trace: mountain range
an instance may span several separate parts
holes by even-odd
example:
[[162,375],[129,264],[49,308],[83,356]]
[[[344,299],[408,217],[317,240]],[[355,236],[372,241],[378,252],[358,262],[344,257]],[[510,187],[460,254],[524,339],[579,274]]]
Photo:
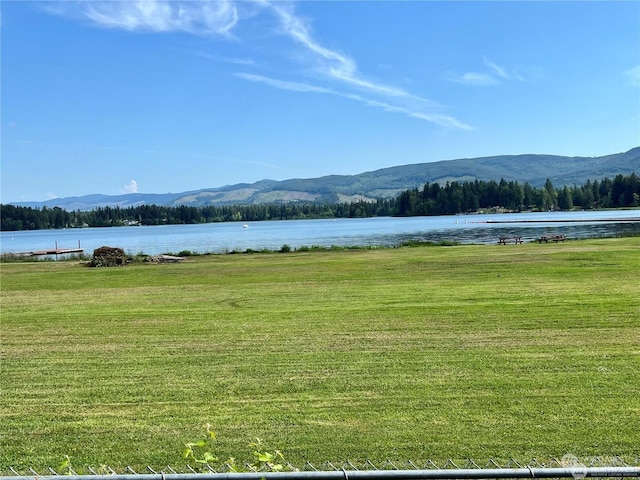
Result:
[[640,171],[640,146],[626,152],[597,157],[573,157],[535,154],[509,155],[439,161],[398,166],[352,175],[332,175],[309,179],[263,180],[249,184],[244,183],[179,193],[154,194],[134,193],[119,195],[109,195],[95,194],[82,196],[58,198],[40,202],[22,202],[14,204],[39,208],[45,206],[49,208],[59,207],[69,211],[94,209],[100,207],[124,207],[151,204],[163,206],[195,206],[300,202],[328,203],[364,201],[393,197],[405,190],[422,187],[425,183],[461,182],[479,180],[487,181],[496,180],[517,181],[522,184],[526,182],[535,187],[541,187],[549,178],[555,187],[567,185],[582,185],[588,181],[601,180],[606,177],[613,179],[617,174],[628,175]]

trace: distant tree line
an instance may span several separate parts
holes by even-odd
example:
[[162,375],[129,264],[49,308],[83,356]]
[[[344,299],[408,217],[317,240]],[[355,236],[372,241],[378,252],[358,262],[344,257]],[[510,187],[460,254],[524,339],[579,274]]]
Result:
[[67,211],[59,207],[47,208],[35,208],[22,206],[0,205],[1,213],[1,231],[7,231],[91,227],[100,227],[140,225],[187,224],[209,223],[218,222],[309,219],[328,218],[358,218],[393,215],[392,202],[384,200],[373,202],[361,202],[334,204],[285,203],[279,204],[210,206],[203,207],[183,206],[168,207],[155,205],[146,205],[126,207],[101,207],[88,211]]
[[358,218],[382,216],[402,216],[441,215],[476,212],[481,210],[498,209],[505,211],[540,210],[559,210],[632,207],[640,206],[640,177],[633,173],[628,176],[618,175],[612,180],[607,178],[578,186],[555,188],[549,179],[542,188],[535,188],[526,183],[522,185],[515,181],[474,181],[438,183],[426,183],[422,189],[413,189],[405,191],[395,198],[371,202],[361,201],[348,203],[323,204],[294,202],[274,204],[209,206],[201,207],[185,206],[167,207],[155,205],[144,205],[128,207],[102,207],[87,211],[67,211],[59,207],[47,208],[35,208],[10,205],[0,205],[1,230],[5,231],[136,225],[189,224],[239,221],[237,222],[330,218]]
[[394,215],[403,216],[426,215],[441,215],[471,212],[498,207],[506,211],[539,210],[570,210],[574,208],[588,209],[601,208],[615,208],[640,206],[640,178],[634,173],[628,176],[617,175],[613,180],[606,178],[600,181],[589,181],[581,186],[566,186],[556,189],[548,178],[543,188],[534,188],[526,182],[522,185],[515,181],[482,181],[448,182],[443,186],[437,183],[425,184],[422,190],[416,189],[408,190],[400,194],[395,201]]

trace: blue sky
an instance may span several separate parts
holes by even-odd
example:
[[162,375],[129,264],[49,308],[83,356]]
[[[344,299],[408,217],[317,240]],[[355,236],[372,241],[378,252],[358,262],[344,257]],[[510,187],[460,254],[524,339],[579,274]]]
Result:
[[593,156],[622,152],[640,144],[640,2],[636,1],[467,1],[313,1],[253,0],[231,1],[129,0],[39,2],[1,1],[2,66],[1,129],[2,203],[91,194],[152,193],[178,192],[269,179],[310,178],[334,174],[355,174],[396,165],[492,155],[534,153]]

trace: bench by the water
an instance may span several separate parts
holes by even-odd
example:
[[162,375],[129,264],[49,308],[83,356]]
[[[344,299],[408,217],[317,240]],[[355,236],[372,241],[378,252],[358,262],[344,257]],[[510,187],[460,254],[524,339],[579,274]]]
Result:
[[553,241],[556,243],[560,242],[564,242],[566,240],[566,236],[564,234],[560,234],[558,235],[544,235],[539,238],[539,243],[543,243],[541,242],[548,243],[549,241]]
[[513,241],[515,245],[516,244],[522,244],[523,242],[522,237],[520,236],[517,236],[513,237],[499,237],[498,244],[499,245],[506,245],[508,242]]

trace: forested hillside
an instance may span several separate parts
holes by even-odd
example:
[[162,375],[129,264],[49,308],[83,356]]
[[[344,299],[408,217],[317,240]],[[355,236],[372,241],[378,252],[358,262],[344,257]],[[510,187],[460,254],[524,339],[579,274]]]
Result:
[[144,205],[128,207],[102,207],[89,211],[68,211],[58,207],[41,209],[21,206],[1,205],[1,230],[6,231],[63,228],[174,224],[188,224],[233,221],[287,220],[291,219],[435,215],[470,213],[488,209],[504,211],[541,210],[559,210],[632,207],[640,207],[640,178],[634,173],[628,176],[618,175],[612,180],[607,177],[600,181],[587,181],[585,185],[555,188],[549,178],[541,188],[532,187],[528,182],[522,185],[514,181],[468,181],[464,182],[428,183],[422,187],[405,191],[395,198],[345,203],[324,204],[299,202],[257,205],[233,205],[200,207]]
[[58,207],[68,210],[90,210],[100,207],[124,207],[145,205],[159,205],[168,207],[187,206],[197,207],[233,205],[258,205],[295,202],[324,204],[347,203],[395,198],[403,191],[421,187],[426,183],[445,185],[446,182],[489,181],[503,179],[507,182],[527,183],[534,187],[542,187],[549,178],[557,187],[581,185],[589,181],[640,172],[640,146],[626,152],[599,157],[568,157],[548,155],[509,155],[411,164],[386,168],[354,175],[336,175],[307,179],[293,179],[281,181],[264,180],[250,184],[239,184],[216,188],[208,188],[189,192],[160,194],[93,195],[53,199],[43,202],[22,202],[15,205],[35,207]]

